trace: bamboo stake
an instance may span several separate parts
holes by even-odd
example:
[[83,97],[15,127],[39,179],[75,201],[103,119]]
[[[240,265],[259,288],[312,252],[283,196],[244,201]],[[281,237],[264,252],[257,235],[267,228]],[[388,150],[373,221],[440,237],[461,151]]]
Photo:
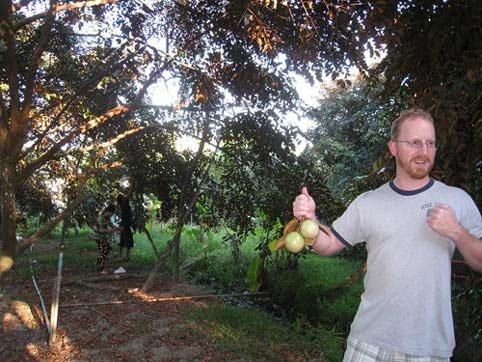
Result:
[[63,251],[64,245],[62,242],[61,246],[61,250],[59,254],[58,268],[58,272],[56,282],[54,286],[53,300],[51,307],[51,319],[50,324],[51,328],[49,342],[49,346],[52,346],[55,341],[56,337],[56,333],[58,317],[59,302],[60,288],[62,275],[63,259]]
[[58,320],[59,301],[61,282],[62,277],[63,259],[65,235],[67,230],[68,225],[68,221],[64,219],[63,221],[60,247],[58,265],[58,271],[56,280],[54,286],[52,303],[51,308],[51,312],[50,319],[51,317],[50,326],[49,346],[52,347],[55,341],[56,337],[57,324]]
[[49,317],[45,304],[44,300],[38,285],[35,274],[33,264],[32,258],[31,258],[33,247],[36,244],[32,244],[30,247],[29,252],[29,259],[31,275],[34,288],[38,295],[40,300],[42,310],[45,323],[48,333],[49,337],[51,333],[51,331]]

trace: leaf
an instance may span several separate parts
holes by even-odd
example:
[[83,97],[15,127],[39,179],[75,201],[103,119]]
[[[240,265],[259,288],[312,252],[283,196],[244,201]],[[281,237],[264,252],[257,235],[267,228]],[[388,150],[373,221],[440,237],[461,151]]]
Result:
[[299,227],[299,220],[295,218],[291,220],[286,224],[286,225],[283,232],[283,236],[285,236],[290,232],[292,231],[296,231]]
[[277,251],[283,249],[285,245],[285,241],[284,237],[282,237],[278,239],[275,244],[274,251]]

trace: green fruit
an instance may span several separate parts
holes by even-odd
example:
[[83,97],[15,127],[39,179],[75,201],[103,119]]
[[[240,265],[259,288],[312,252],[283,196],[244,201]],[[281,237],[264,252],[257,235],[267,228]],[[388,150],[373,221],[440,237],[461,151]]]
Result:
[[317,237],[319,233],[319,227],[317,223],[315,221],[311,220],[306,220],[304,221],[303,221],[300,228],[300,232],[305,238],[309,239],[313,239]]
[[295,231],[288,233],[285,237],[285,246],[287,250],[293,253],[299,253],[304,247],[304,240],[303,236],[299,233]]

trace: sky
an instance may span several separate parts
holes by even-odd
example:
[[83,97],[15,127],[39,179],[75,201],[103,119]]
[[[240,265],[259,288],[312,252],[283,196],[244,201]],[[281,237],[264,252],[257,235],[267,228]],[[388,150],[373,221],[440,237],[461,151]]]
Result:
[[[178,101],[178,93],[177,95],[178,84],[175,79],[171,79],[159,82],[150,87],[148,96],[152,99],[152,104],[158,106],[175,106]],[[301,76],[293,75],[295,82],[295,87],[302,101],[309,106],[315,106],[322,94],[322,83],[316,83],[312,86],[305,80]],[[305,132],[310,128],[314,126],[314,122],[307,118],[299,115],[295,112],[290,112],[285,115],[284,121],[289,124],[298,126],[301,131]],[[188,136],[183,136],[178,141],[176,146],[180,149],[187,149],[197,150],[198,141]],[[296,153],[301,153],[307,144],[307,141],[303,138],[299,138],[297,146]]]

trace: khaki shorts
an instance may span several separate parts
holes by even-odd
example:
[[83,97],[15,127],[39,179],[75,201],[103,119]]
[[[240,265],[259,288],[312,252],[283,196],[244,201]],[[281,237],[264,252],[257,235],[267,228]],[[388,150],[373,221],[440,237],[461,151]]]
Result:
[[347,343],[347,348],[344,357],[343,362],[450,362],[449,358],[433,356],[418,356],[406,354],[399,352],[392,352],[378,347],[366,342],[361,341],[352,337],[349,337]]

